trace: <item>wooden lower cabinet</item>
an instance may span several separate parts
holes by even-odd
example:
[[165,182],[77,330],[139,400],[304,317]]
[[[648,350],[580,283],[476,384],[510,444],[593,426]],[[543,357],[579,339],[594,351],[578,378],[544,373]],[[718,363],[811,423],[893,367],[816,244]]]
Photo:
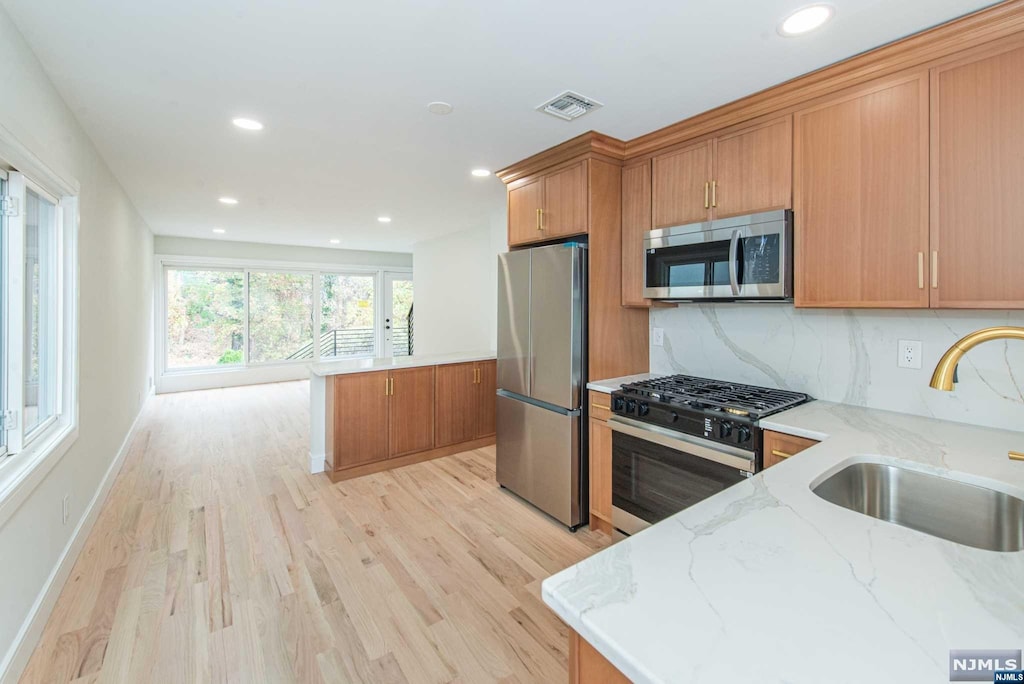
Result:
[[612,491],[611,487],[612,469],[612,431],[605,420],[610,414],[610,395],[591,390],[590,397],[589,441],[589,508],[591,529],[611,534],[613,530],[612,521]]
[[328,448],[328,457],[335,471],[387,459],[389,452],[388,422],[389,418],[389,373],[385,371],[354,374],[338,375],[329,378],[329,392],[333,384],[332,402],[328,402],[329,411],[332,403],[335,410],[326,417],[333,427],[333,449]]
[[819,443],[818,441],[777,432],[766,430],[763,433],[763,469],[773,466],[794,455]]
[[392,417],[390,421],[390,441],[389,458],[427,450],[434,448],[435,366],[390,371],[390,410]]
[[629,684],[630,680],[606,659],[574,630],[570,630],[569,677],[570,684]]
[[477,387],[478,397],[478,418],[476,432],[477,439],[496,435],[496,405],[497,379],[497,361],[485,361],[478,363]]
[[496,361],[477,362],[336,375],[326,378],[326,472],[333,482],[477,448],[495,443]]

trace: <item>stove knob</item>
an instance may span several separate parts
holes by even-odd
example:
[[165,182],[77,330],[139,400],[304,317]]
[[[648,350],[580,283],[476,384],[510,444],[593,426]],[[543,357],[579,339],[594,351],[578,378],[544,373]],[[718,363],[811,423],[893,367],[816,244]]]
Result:
[[671,424],[679,420],[679,416],[677,413],[673,411],[668,416],[668,420]]
[[740,426],[734,431],[733,440],[737,444],[741,444],[750,441],[751,437],[750,429],[745,426]]
[[625,409],[626,413],[632,414],[636,411],[636,407],[637,401],[629,399],[631,400],[626,400],[626,404]]
[[718,435],[720,439],[727,439],[731,436],[733,429],[732,423],[726,421],[720,422],[719,428]]
[[649,405],[645,402],[638,402],[638,416],[647,416],[650,412]]
[[615,412],[620,412],[624,411],[625,407],[625,399],[621,397],[613,397],[612,404],[612,410]]

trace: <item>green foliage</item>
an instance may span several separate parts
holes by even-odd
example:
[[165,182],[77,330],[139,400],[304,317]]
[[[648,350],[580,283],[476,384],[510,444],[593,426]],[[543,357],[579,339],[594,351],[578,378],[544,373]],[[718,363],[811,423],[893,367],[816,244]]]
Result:
[[217,364],[221,365],[234,364],[238,364],[242,362],[243,358],[243,352],[240,350],[228,350],[223,353],[218,360]]

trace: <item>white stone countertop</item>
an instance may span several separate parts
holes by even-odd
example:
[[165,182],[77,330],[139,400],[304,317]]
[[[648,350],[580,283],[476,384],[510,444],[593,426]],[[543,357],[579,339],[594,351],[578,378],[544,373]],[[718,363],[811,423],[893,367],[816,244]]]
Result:
[[360,358],[310,364],[310,370],[313,375],[324,376],[386,370],[489,360],[493,360],[497,357],[495,351],[470,351],[430,355],[418,355],[389,358]]
[[642,373],[638,374],[588,382],[587,389],[609,394],[620,389],[622,384],[633,383],[660,377],[663,377],[663,374]]
[[634,682],[786,682],[790,683],[947,682],[950,648],[1017,649],[1024,647],[1024,552],[1001,553],[964,546],[841,508],[815,496],[810,487],[854,461],[875,461],[895,464],[991,487],[1024,498],[1024,463],[1008,460],[1008,450],[1024,451],[1024,433],[990,429],[902,414],[816,401],[762,420],[763,427],[824,441],[809,449],[543,581],[542,598],[569,625]]

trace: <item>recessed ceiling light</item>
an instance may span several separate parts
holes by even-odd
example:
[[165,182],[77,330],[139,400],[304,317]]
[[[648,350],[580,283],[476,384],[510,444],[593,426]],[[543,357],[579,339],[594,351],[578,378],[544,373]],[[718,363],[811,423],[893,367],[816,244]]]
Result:
[[453,106],[446,102],[436,101],[428,104],[427,109],[432,113],[438,115],[445,115],[450,114],[453,110]]
[[257,131],[261,130],[265,127],[261,122],[247,118],[234,118],[232,121],[233,125],[241,129],[251,131]]
[[218,234],[223,234],[227,231],[225,229],[221,228],[217,227],[219,228],[214,228],[213,227],[212,232]]
[[484,169],[475,169],[471,171],[473,176],[480,177],[486,177],[491,175],[491,171]]
[[834,17],[835,9],[830,5],[818,4],[801,8],[789,15],[778,27],[778,32],[784,36],[793,36],[805,34],[820,27]]
[[376,219],[381,223],[389,223],[392,221],[391,217],[385,216],[380,216]]
[[330,242],[332,244],[340,244],[340,239],[331,239]]
[[224,196],[226,197],[220,197],[218,201],[223,204],[228,205],[238,205],[238,200],[234,198]]

